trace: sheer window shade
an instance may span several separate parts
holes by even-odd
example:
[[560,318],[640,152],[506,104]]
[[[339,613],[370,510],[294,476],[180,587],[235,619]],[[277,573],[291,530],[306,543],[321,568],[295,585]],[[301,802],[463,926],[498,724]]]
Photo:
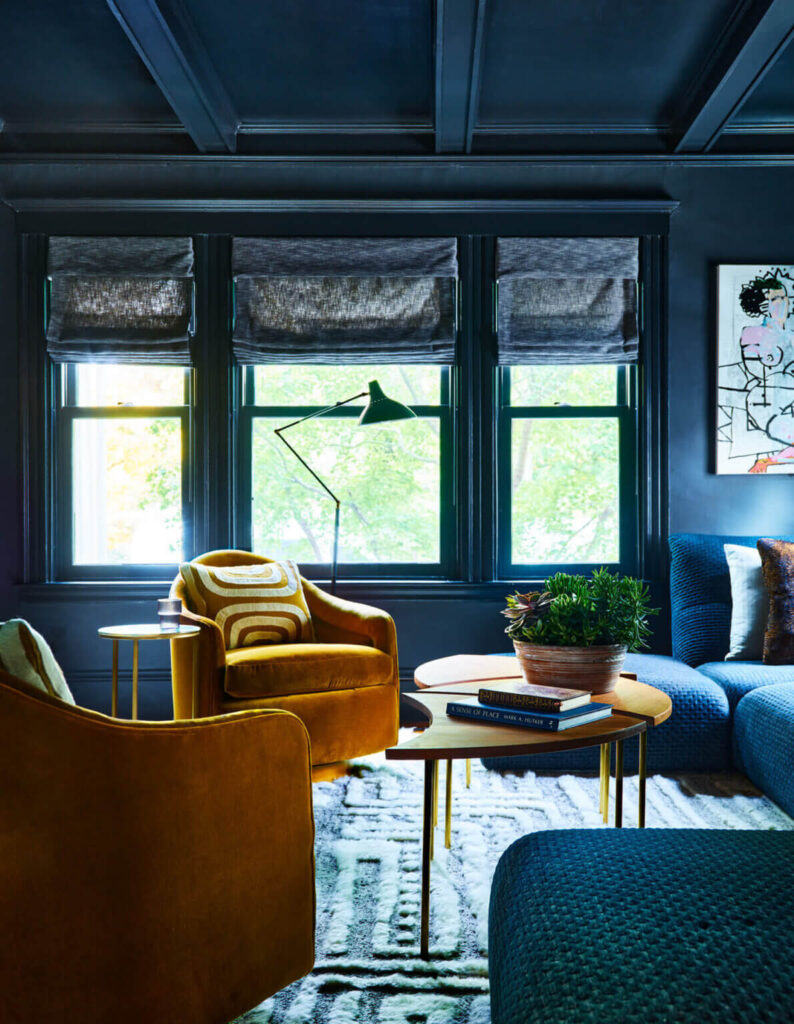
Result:
[[234,354],[240,363],[295,363],[340,364],[358,362],[451,364],[455,358],[455,280],[458,276],[456,239],[415,239],[240,238],[234,240],[233,261],[236,312],[233,339]]
[[50,304],[47,332],[47,351],[55,362],[123,362],[189,365],[193,283],[193,247],[191,238],[90,237],[54,237],[49,240],[48,275],[51,281]]
[[498,310],[498,364],[632,363],[638,360],[637,291],[638,261],[638,240],[634,238],[499,238],[497,242]]

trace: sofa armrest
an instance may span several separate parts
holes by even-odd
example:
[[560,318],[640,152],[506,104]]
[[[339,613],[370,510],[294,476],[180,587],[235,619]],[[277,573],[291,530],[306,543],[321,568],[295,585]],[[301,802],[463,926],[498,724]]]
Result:
[[317,639],[322,642],[356,643],[373,647],[390,655],[394,661],[395,683],[398,678],[396,629],[393,619],[384,611],[365,604],[349,601],[327,593],[307,580],[303,580],[303,586]]
[[253,711],[193,722],[129,723],[53,702],[0,684],[0,787],[5,795],[0,835],[0,930],[15,939],[0,963],[1,1001],[9,1020],[139,1022],[145,1020],[230,1020],[312,968],[314,931],[313,832],[309,742],[303,722],[285,711]]

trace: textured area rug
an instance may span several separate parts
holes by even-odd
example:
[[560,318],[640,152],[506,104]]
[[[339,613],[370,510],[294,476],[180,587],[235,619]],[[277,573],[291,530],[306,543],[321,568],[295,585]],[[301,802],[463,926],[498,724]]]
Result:
[[[440,807],[431,875],[431,961],[422,961],[418,956],[422,786],[422,766],[374,757],[357,762],[352,776],[315,785],[317,920],[316,966],[312,973],[238,1019],[243,1024],[490,1024],[487,967],[487,915],[491,877],[501,853],[518,837],[538,829],[604,828],[598,812],[598,778],[490,772],[473,762],[471,789],[465,789],[464,762],[453,763],[453,821],[451,850],[444,850],[444,765],[439,772]],[[794,822],[740,776],[651,777],[647,783],[647,826],[737,829],[793,829]],[[637,779],[628,778],[624,790],[624,822],[629,828],[637,822]]]

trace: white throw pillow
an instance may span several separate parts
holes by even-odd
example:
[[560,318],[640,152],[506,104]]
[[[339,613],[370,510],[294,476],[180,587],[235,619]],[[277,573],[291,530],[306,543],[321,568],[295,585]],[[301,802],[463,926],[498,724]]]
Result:
[[75,702],[62,671],[44,638],[23,619],[12,619],[0,624],[0,666],[5,672],[50,695],[59,698],[72,706]]
[[726,543],[724,550],[730,573],[732,607],[729,650],[724,660],[762,660],[764,640],[769,608],[769,597],[765,586],[760,555],[756,548]]

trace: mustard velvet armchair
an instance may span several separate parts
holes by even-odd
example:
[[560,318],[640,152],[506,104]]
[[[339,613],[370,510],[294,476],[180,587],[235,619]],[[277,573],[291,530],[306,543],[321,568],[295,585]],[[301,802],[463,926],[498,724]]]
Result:
[[[293,712],[304,722],[310,736],[313,765],[331,764],[385,749],[397,742],[399,723],[399,673],[395,625],[390,616],[383,611],[329,595],[305,579],[301,580],[315,632],[315,643],[271,644],[226,650],[221,629],[216,622],[190,611],[183,579],[179,574],[171,586],[170,596],[183,601],[183,622],[200,626],[197,715],[207,716],[254,708],[279,708]],[[187,718],[192,714],[193,675],[191,646],[172,641],[171,648],[174,718]],[[218,550],[196,557],[195,562],[215,566],[263,564],[273,560],[240,550]]]
[[308,736],[299,718],[281,711],[258,711],[194,722],[129,723],[61,703],[0,671],[0,1020],[5,1024],[225,1024],[310,970],[314,959],[314,841]]

